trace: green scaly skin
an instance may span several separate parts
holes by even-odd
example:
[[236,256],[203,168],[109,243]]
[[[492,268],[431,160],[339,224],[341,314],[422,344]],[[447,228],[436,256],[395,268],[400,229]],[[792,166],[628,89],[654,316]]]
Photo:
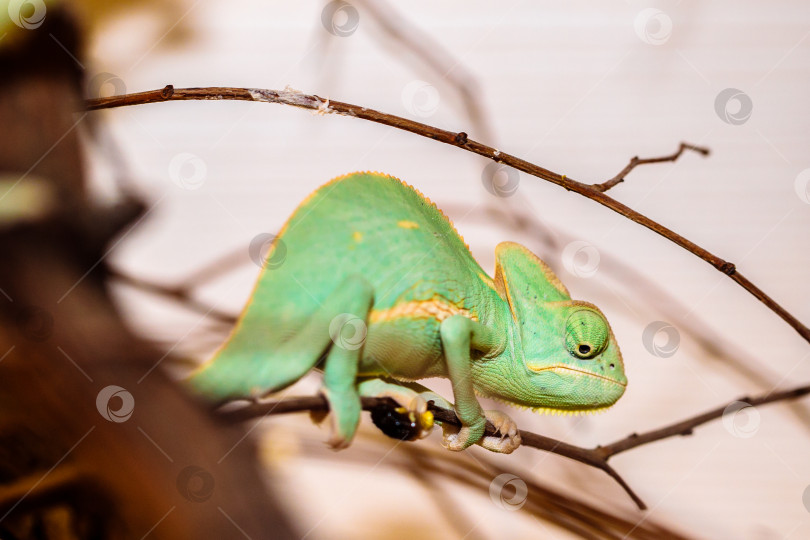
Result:
[[[621,355],[607,321],[595,305],[572,300],[564,286],[544,263],[522,246],[508,242],[497,245],[494,281],[483,271],[447,218],[416,190],[392,177],[375,173],[356,173],[328,182],[299,205],[275,241],[251,297],[231,335],[216,355],[193,374],[189,382],[196,392],[215,401],[259,397],[285,388],[316,367],[324,371],[323,391],[329,402],[332,429],[329,443],[337,449],[350,444],[360,419],[360,396],[390,396],[420,419],[423,437],[433,424],[425,402],[432,399],[440,405],[452,405],[413,381],[427,377],[446,377],[452,382],[456,413],[463,427],[443,425],[445,447],[459,451],[475,443],[497,452],[512,452],[521,442],[515,422],[499,411],[482,411],[475,394],[534,409],[570,412],[594,411],[610,406],[624,393],[626,382]],[[487,418],[498,428],[502,437],[482,437]]]

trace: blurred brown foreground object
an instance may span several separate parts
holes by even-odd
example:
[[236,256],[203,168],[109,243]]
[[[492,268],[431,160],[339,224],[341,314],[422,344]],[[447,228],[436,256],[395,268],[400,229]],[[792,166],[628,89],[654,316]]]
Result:
[[78,131],[83,127],[85,115],[73,113],[82,101],[83,72],[75,57],[80,56],[80,37],[69,14],[50,6],[40,27],[19,31],[0,48],[0,241],[0,539],[133,538],[287,538],[295,536],[269,488],[264,485],[252,442],[244,436],[244,429],[219,423],[199,404],[192,401],[158,367],[169,354],[142,343],[126,328],[107,294],[105,257],[121,234],[143,215],[143,205],[133,199],[107,209],[92,205],[85,196]]

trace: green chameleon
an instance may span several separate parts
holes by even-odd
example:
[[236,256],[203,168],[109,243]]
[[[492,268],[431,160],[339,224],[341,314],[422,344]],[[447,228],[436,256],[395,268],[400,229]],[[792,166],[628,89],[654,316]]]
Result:
[[[543,412],[581,413],[610,407],[625,392],[626,382],[621,354],[605,316],[592,304],[574,300],[550,268],[523,246],[505,241],[496,247],[495,278],[490,278],[473,258],[466,244],[443,213],[417,190],[393,177],[376,173],[356,173],[334,179],[303,200],[275,239],[253,292],[227,343],[189,378],[195,392],[218,402],[242,398],[257,398],[290,386],[315,367],[323,371],[322,391],[330,406],[331,447],[346,448],[355,434],[361,411],[360,396],[392,397],[416,424],[416,439],[428,435],[434,422],[426,401],[455,410],[462,426],[443,424],[443,446],[456,452],[476,443],[492,451],[509,453],[520,445],[520,434],[513,420],[500,411],[482,409],[475,394]],[[455,406],[414,381],[428,377],[449,378],[455,398]],[[501,436],[483,436],[487,419],[493,423]]]

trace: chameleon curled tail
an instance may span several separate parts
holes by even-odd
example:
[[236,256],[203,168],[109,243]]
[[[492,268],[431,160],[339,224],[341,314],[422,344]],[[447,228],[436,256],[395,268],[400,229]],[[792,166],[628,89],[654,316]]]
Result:
[[[293,213],[276,238],[252,294],[226,344],[188,380],[194,392],[214,401],[258,397],[284,389],[315,368],[323,372],[322,392],[330,403],[330,445],[338,449],[351,443],[360,418],[360,396],[388,396],[401,405],[401,416],[392,419],[376,413],[375,422],[404,438],[425,437],[433,427],[426,401],[454,408],[462,427],[443,425],[443,445],[452,450],[462,450],[475,442],[493,451],[511,452],[521,443],[516,424],[503,412],[482,410],[476,395],[535,410],[576,413],[608,408],[622,395],[627,384],[621,355],[607,320],[599,309],[586,302],[573,300],[556,275],[525,247],[508,241],[497,245],[494,279],[485,273],[446,216],[416,190],[393,177],[377,173],[353,173],[330,181],[304,200]],[[428,377],[445,377],[452,383],[454,405],[414,381]],[[499,429],[501,437],[482,437],[487,418]]]

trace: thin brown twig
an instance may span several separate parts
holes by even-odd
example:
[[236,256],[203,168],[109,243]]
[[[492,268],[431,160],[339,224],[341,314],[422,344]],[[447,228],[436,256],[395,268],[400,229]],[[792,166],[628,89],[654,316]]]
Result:
[[682,154],[686,150],[695,151],[707,157],[711,151],[707,148],[682,142],[679,146],[678,150],[672,154],[665,156],[650,158],[641,158],[634,156],[623,170],[611,179],[599,184],[593,184],[592,187],[599,191],[604,192],[624,181],[626,175],[638,166],[646,164],[676,161]]
[[[780,401],[800,398],[810,393],[810,385],[804,385],[792,389],[770,393],[752,398],[744,397],[712,410],[660,428],[639,434],[635,433],[609,444],[590,448],[579,447],[562,441],[524,430],[520,430],[522,445],[557,454],[599,469],[613,478],[625,491],[641,510],[646,509],[646,505],[615,470],[607,463],[611,457],[639,446],[670,437],[691,435],[695,427],[716,419],[722,417],[729,406],[736,402],[743,402],[750,406],[758,406]],[[237,422],[279,414],[309,410],[328,410],[328,403],[322,395],[317,395],[254,403],[241,408],[222,411],[219,416],[228,421]],[[430,409],[438,421],[458,425],[460,422],[454,411],[437,406],[430,402]],[[363,410],[369,410],[380,405],[397,406],[390,398],[362,397]],[[484,435],[491,436],[499,435],[494,426],[488,420]]]
[[753,407],[783,401],[796,399],[810,394],[810,385],[803,385],[791,389],[771,392],[752,398],[746,396],[717,408],[673,424],[639,434],[634,433],[624,438],[603,446],[599,446],[592,450],[606,460],[618,454],[636,447],[676,435],[691,435],[693,428],[723,416],[729,406],[736,402],[742,402]]
[[193,297],[189,288],[182,286],[169,286],[156,283],[138,278],[111,268],[109,272],[111,277],[123,283],[146,292],[178,300],[180,304],[194,311],[210,316],[219,321],[230,324],[234,324],[237,320],[237,316],[217,309],[202,302]]
[[245,256],[247,251],[244,247],[239,247],[216,257],[213,261],[208,262],[203,265],[182,278],[183,287],[190,290],[211,282],[219,278],[244,264],[248,263],[249,259]]
[[363,119],[410,132],[475,153],[555,184],[588,198],[659,234],[702,259],[732,279],[780,317],[799,333],[806,341],[810,342],[810,329],[736,270],[735,265],[715,255],[691,241],[607,195],[594,185],[581,182],[553,172],[522,159],[470,139],[465,132],[453,132],[360,106],[305,94],[294,90],[277,90],[225,87],[213,87],[176,89],[170,84],[162,89],[130,94],[87,100],[86,105],[87,110],[94,110],[169,101],[194,100],[238,100],[277,103],[311,110],[321,114],[339,114]]

